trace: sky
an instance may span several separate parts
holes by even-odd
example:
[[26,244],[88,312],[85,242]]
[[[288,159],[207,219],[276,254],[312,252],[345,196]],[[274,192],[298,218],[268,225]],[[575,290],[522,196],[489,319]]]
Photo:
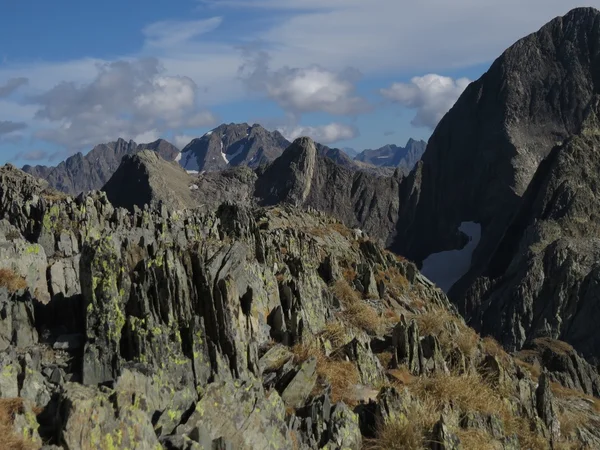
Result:
[[600,6],[600,0],[583,3],[566,0],[269,0],[105,0],[99,3],[76,0],[0,0],[0,163],[54,165],[78,151],[85,153],[98,144],[122,138],[144,143],[164,137],[182,149],[190,140],[223,123],[259,123],[268,129],[281,131],[289,140],[306,134],[325,144],[361,150],[391,144],[404,145],[409,138],[428,139],[436,125],[471,81],[478,79],[507,47],[523,36],[538,30],[543,24],[577,6]]

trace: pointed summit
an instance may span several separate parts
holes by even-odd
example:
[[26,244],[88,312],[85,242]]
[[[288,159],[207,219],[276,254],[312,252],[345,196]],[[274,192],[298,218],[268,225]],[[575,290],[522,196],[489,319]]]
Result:
[[317,150],[314,141],[307,137],[302,137],[295,140],[284,152],[267,170],[262,176],[258,191],[258,196],[264,198],[267,203],[288,203],[298,207],[306,201],[311,188],[317,157]]

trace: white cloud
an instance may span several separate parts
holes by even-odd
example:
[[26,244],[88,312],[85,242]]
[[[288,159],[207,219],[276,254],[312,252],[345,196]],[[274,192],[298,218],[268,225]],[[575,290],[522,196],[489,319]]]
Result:
[[157,141],[161,136],[159,131],[155,129],[152,129],[135,136],[131,139],[137,143],[140,144],[151,143]]
[[211,126],[215,125],[218,121],[218,117],[210,111],[201,111],[191,116],[186,118],[183,124],[183,127],[188,128],[202,128]]
[[358,73],[350,69],[340,73],[335,73],[317,65],[313,65],[303,68],[292,68],[286,67],[273,71],[269,67],[269,55],[264,52],[252,53],[247,51],[245,64],[240,67],[240,75],[249,88],[255,92],[262,92],[277,103],[287,112],[293,115],[314,112],[324,112],[336,115],[351,115],[366,111],[369,107],[366,100],[356,95],[355,88],[353,81],[359,77]]
[[359,135],[358,128],[338,123],[332,123],[322,126],[315,126],[317,127],[306,126],[282,127],[278,129],[283,136],[290,141],[302,136],[307,136],[320,143],[325,144],[333,143],[339,141],[353,139]]
[[173,137],[173,142],[176,147],[181,150],[194,139],[195,139],[195,137],[187,135],[177,135]]
[[470,82],[467,78],[461,78],[456,80],[435,74],[429,74],[424,76],[411,78],[410,83],[394,83],[390,88],[380,90],[383,96],[408,108],[416,110],[416,114],[412,122],[413,126],[434,128],[445,114],[451,108]]
[[33,99],[41,107],[35,116],[51,125],[36,132],[38,138],[54,142],[72,150],[79,150],[101,142],[111,141],[119,137],[134,139],[138,141],[156,140],[162,132],[186,127],[190,121],[197,123],[202,119],[209,120],[211,114],[197,107],[197,86],[190,78],[179,76],[166,76],[158,60],[152,58],[130,61],[119,61],[99,66],[96,77],[87,84],[64,82]]
[[189,41],[196,37],[213,31],[221,25],[222,21],[222,17],[215,17],[207,19],[188,21],[175,21],[171,20],[156,22],[149,25],[142,29],[147,41],[146,44],[152,47],[169,48]]
[[[212,10],[205,20],[163,21],[148,25],[142,32],[146,41],[139,51],[115,59],[134,65],[141,57],[152,56],[159,58],[166,71],[149,77],[178,77],[191,79],[197,87],[195,96],[199,111],[188,112],[185,117],[168,114],[160,120],[144,116],[129,103],[124,114],[106,113],[109,105],[97,101],[101,108],[75,112],[76,107],[70,106],[68,116],[55,119],[40,117],[32,119],[29,105],[0,101],[0,120],[25,121],[31,131],[43,126],[38,135],[72,147],[90,146],[118,135],[132,137],[156,129],[162,132],[168,128],[167,119],[182,124],[182,128],[169,131],[183,132],[185,119],[203,111],[212,106],[248,98],[248,92],[238,78],[238,69],[243,60],[236,46],[246,45],[250,42],[260,42],[270,55],[266,72],[269,89],[264,85],[260,92],[297,115],[312,111],[323,111],[335,114],[353,114],[362,110],[360,98],[354,91],[355,79],[343,69],[354,66],[365,77],[411,75],[417,73],[438,72],[489,62],[515,41],[579,4],[577,0],[505,0],[458,1],[428,0],[413,3],[406,0],[210,0],[202,2],[211,6],[262,8],[258,11],[242,11],[244,18],[223,38],[207,34],[219,27],[230,11],[224,8]],[[18,93],[41,95],[54,90],[64,81],[72,82],[76,90],[94,83],[100,67],[116,62],[95,58],[86,58],[56,62],[39,60],[23,63],[7,62],[0,67],[0,84],[26,76],[30,84],[20,86]],[[164,101],[148,102],[149,108],[166,105]],[[11,117],[11,109],[4,110],[2,104],[14,106],[15,117]],[[420,118],[423,123],[433,122],[426,118]],[[135,98],[126,93],[131,103]]]
[[[261,19],[265,16],[281,17],[271,28],[263,27],[256,39],[272,47],[273,67],[289,66],[304,67],[313,63],[325,65],[330,69],[339,69],[349,66],[356,67],[365,75],[388,73],[392,71],[416,71],[421,72],[462,67],[487,62],[496,57],[506,48],[518,39],[534,31],[551,19],[581,4],[575,0],[531,0],[524,3],[519,0],[508,0],[501,2],[494,0],[459,0],[452,2],[441,0],[425,0],[417,2],[404,0],[238,0],[221,2],[217,0],[209,4],[263,8]],[[279,8],[287,10],[284,16],[277,12]]]

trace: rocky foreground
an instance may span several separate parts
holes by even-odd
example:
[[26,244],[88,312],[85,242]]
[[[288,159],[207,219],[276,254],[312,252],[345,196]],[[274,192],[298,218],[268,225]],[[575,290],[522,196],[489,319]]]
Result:
[[444,294],[418,272],[413,264],[386,251],[359,230],[351,230],[324,215],[287,206],[254,207],[225,202],[217,207],[175,210],[158,205],[152,208],[114,208],[103,192],[72,198],[48,189],[46,184],[8,165],[0,169],[0,426],[4,448],[87,449],[466,449],[600,448],[600,385],[599,374],[566,343],[545,339],[511,357],[492,338],[482,338],[464,324]]

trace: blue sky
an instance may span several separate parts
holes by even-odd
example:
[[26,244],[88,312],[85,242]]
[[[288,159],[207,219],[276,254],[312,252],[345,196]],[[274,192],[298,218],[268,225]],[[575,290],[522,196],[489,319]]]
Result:
[[[507,46],[557,16],[580,4],[567,0],[492,1],[390,0],[142,0],[91,2],[70,0],[6,0],[0,3],[0,132],[0,161],[18,164],[54,164],[77,151],[87,152],[96,144],[123,137],[145,143],[161,136],[181,146],[222,122],[258,122],[291,138],[305,133],[329,145],[361,149],[378,147],[388,143],[404,144],[409,137],[427,139],[440,117],[447,111],[471,79],[477,79]],[[600,1],[587,3],[599,7]]]

